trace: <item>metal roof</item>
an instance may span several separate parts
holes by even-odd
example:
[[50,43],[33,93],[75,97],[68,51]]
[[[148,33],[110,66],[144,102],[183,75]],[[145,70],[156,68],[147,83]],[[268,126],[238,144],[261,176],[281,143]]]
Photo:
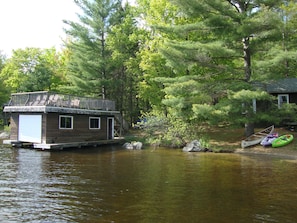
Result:
[[266,91],[269,93],[297,93],[297,78],[283,78],[285,79],[274,80],[265,84],[266,86]]

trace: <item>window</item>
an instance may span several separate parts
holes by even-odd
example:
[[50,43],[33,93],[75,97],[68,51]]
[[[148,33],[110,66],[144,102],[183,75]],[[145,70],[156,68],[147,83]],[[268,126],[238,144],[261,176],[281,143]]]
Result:
[[73,117],[71,116],[65,116],[61,115],[60,117],[59,115],[59,128],[62,129],[73,129]]
[[282,104],[288,104],[289,102],[289,95],[287,94],[279,94],[278,97],[278,107],[281,108]]
[[89,129],[100,129],[100,117],[90,117],[89,120]]

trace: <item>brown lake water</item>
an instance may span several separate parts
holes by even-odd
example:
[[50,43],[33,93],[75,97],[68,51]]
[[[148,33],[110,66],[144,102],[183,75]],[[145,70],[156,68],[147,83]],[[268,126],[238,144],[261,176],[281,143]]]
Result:
[[157,223],[195,222],[202,223],[229,223],[233,222],[254,223],[272,222],[289,223],[297,222],[297,163],[289,158],[267,155],[227,154],[203,153],[185,153],[180,150],[147,148],[139,151],[124,150],[120,147],[107,147],[60,151],[39,151],[27,149],[14,149],[0,147],[0,222],[111,222],[120,223],[124,222]]

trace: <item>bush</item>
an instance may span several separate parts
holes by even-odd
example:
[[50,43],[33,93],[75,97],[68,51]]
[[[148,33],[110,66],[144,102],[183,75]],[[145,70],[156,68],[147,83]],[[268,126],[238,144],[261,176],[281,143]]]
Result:
[[176,148],[180,148],[184,146],[189,142],[196,139],[200,140],[203,146],[208,147],[208,142],[206,138],[202,136],[203,128],[200,127],[192,123],[190,124],[180,119],[175,119],[161,115],[158,116],[149,116],[145,117],[146,122],[144,122],[142,126],[143,136],[145,139],[147,144],[168,147]]

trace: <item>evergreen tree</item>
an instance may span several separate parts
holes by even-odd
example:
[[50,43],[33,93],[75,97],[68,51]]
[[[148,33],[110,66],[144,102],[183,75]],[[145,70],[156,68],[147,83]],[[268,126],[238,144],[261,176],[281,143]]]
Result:
[[107,38],[112,26],[120,22],[122,8],[120,0],[77,0],[76,2],[83,14],[79,15],[79,22],[67,21],[63,21],[70,26],[65,32],[72,38],[67,45],[70,49],[71,52],[69,60],[69,70],[68,79],[71,83],[70,85],[71,91],[77,94],[96,96],[100,96],[104,99],[107,95],[106,90],[106,86],[111,85],[112,80],[111,76],[112,72],[111,61],[111,53],[107,46]]
[[[170,1],[179,6],[187,19],[187,23],[183,25],[174,25],[169,28],[171,32],[179,33],[183,40],[170,39],[167,44],[168,49],[164,48],[163,52],[168,60],[180,61],[184,61],[184,67],[190,70],[195,70],[200,69],[199,73],[208,74],[213,77],[217,76],[221,79],[225,79],[229,78],[236,79],[242,79],[248,82],[252,79],[252,56],[257,53],[257,47],[261,46],[270,39],[278,39],[280,23],[280,19],[276,12],[276,8],[280,6],[281,1],[268,1],[264,0],[252,1],[231,0],[227,1],[218,1],[214,0],[206,1],[200,1],[190,0],[186,2],[179,0]],[[203,73],[199,67],[205,68]]]
[[296,47],[297,41],[296,43],[297,11],[297,4],[296,0],[290,0],[288,1],[283,1],[283,4],[275,11],[278,13],[279,17],[282,22],[276,37],[278,37],[274,39],[265,41],[261,46],[261,51],[258,51],[255,59],[254,68],[256,74],[258,78],[263,80],[276,79],[287,77],[296,77],[296,73],[297,65],[296,60],[297,56]]
[[107,45],[107,49],[111,52],[110,66],[112,71],[111,76],[112,79],[109,83],[107,91],[112,99],[115,100],[117,105],[121,112],[125,115],[125,119],[131,123],[135,122],[137,117],[139,116],[139,106],[140,100],[138,96],[139,68],[139,59],[136,57],[143,38],[143,31],[137,27],[137,22],[135,19],[135,8],[127,4],[123,8],[121,22],[112,26],[110,32],[106,41]]
[[[155,28],[156,27],[166,26],[167,23],[177,22],[180,19],[175,17],[176,13],[178,12],[176,7],[175,7],[166,0],[153,0],[149,1],[145,0],[138,0],[139,5],[138,9],[141,20],[141,24],[146,32],[145,36],[145,40],[142,44],[138,57],[140,60],[139,66],[141,70],[139,80],[139,97],[146,102],[146,106],[143,108],[143,112],[148,111],[152,108],[167,115],[167,110],[162,101],[165,95],[164,92],[164,84],[156,79],[160,77],[174,77],[176,74],[170,66],[167,66],[167,62],[160,52],[159,49],[164,45],[164,38],[168,34],[157,32]],[[168,36],[172,36],[171,32]]]
[[[159,50],[166,59],[167,63],[173,70],[177,77],[172,79],[162,79],[161,83],[165,84],[166,97],[163,101],[170,108],[172,115],[183,114],[183,118],[188,121],[194,119],[198,120],[199,109],[202,104],[218,108],[218,102],[222,100],[233,91],[237,92],[242,96],[240,92],[244,92],[246,99],[241,98],[247,111],[252,111],[252,104],[251,96],[262,100],[262,92],[258,90],[258,97],[253,92],[254,87],[249,82],[262,79],[261,72],[253,69],[253,59],[259,58],[263,51],[267,53],[269,48],[274,44],[278,44],[282,38],[281,33],[282,22],[278,12],[281,6],[282,1],[273,1],[259,0],[251,1],[231,0],[227,1],[205,0],[200,1],[192,0],[185,1],[179,0],[170,0],[181,9],[177,14],[178,20],[170,20],[170,23],[155,28],[160,35],[166,38],[164,46]],[[246,121],[247,134],[252,134],[254,123],[266,117],[258,115],[256,119],[252,112],[245,114],[245,118],[241,118],[242,113],[238,112],[238,119]],[[217,114],[222,114],[222,119],[227,111],[215,109]],[[233,122],[235,116],[229,116],[229,121]],[[177,86],[184,91],[173,91]],[[190,77],[180,79],[180,74]],[[221,104],[221,109],[227,108]],[[253,91],[244,91],[248,88]],[[235,114],[229,110],[229,114]]]

